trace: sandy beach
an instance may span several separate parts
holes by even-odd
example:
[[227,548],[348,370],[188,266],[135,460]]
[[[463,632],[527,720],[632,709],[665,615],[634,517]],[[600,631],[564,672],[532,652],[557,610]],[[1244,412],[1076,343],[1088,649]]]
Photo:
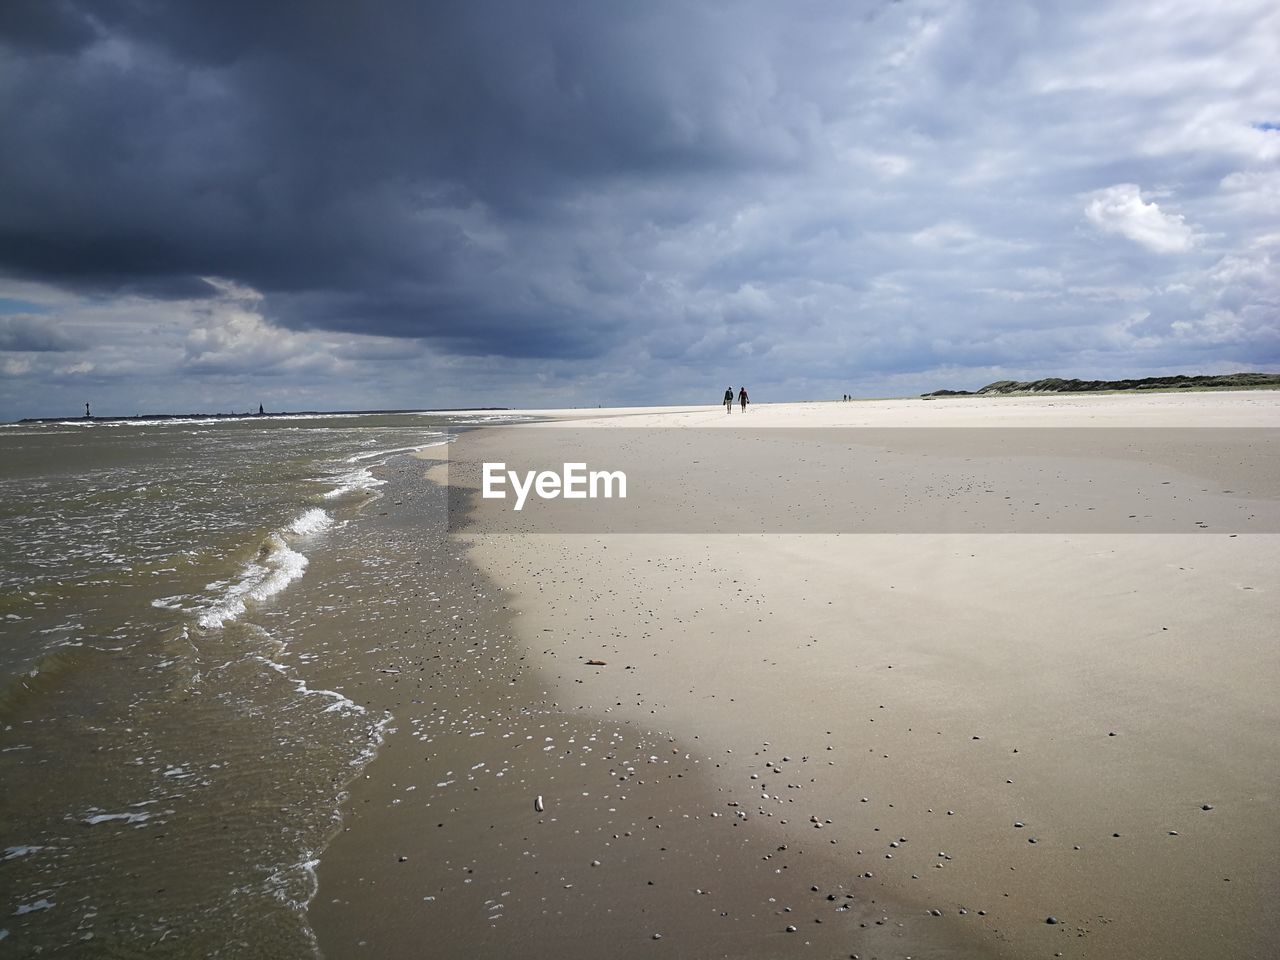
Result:
[[[476,431],[462,437],[430,476],[475,493],[476,474],[458,466],[522,449],[534,457],[540,430],[737,430],[745,441],[768,429],[957,428],[956,437],[934,450],[929,429],[898,451],[916,478],[938,470],[968,428],[1037,430],[1048,448],[1015,454],[1024,465],[1063,457],[1125,493],[1127,483],[1171,484],[1188,507],[1245,506],[1183,532],[1095,528],[1029,534],[997,523],[994,532],[694,532],[457,533],[453,573],[430,589],[455,605],[459,626],[430,651],[433,669],[407,682],[407,666],[425,650],[387,637],[367,678],[367,702],[394,715],[395,732],[352,792],[340,835],[322,858],[312,919],[326,956],[717,956],[1272,957],[1280,946],[1280,922],[1270,904],[1277,880],[1277,599],[1274,583],[1280,540],[1241,519],[1275,507],[1278,470],[1258,431],[1280,427],[1280,393],[1260,392],[905,400],[753,406],[746,415],[717,408],[541,413],[549,422]],[[1214,428],[1214,455],[1200,461],[1180,447],[1119,455],[1078,442],[1055,451],[1053,427],[1107,431]],[[800,477],[812,467],[801,453],[782,463],[763,446],[754,450],[758,471]],[[1004,467],[999,450],[982,448],[967,459],[976,476]],[[990,487],[972,509],[1007,509]]]

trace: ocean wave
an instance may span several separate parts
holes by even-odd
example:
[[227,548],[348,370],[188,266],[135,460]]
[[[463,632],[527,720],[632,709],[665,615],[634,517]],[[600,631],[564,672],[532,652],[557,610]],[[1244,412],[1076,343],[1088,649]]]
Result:
[[239,579],[232,584],[222,597],[196,619],[199,626],[206,629],[217,629],[247,612],[249,601],[260,602],[278,593],[303,574],[309,561],[305,556],[289,547],[281,536],[273,533],[267,539],[255,560],[246,565]]
[[143,825],[155,815],[148,812],[124,812],[111,814],[105,813],[98,813],[82,818],[81,822],[87,825],[96,825],[109,822],[122,822],[129,825]]
[[311,508],[295,519],[288,530],[295,535],[304,536],[320,532],[332,525],[333,521],[331,516],[321,508]]
[[337,485],[322,495],[325,500],[334,500],[354,493],[372,490],[386,482],[373,475],[372,468],[379,466],[387,459],[397,454],[414,452],[451,443],[455,438],[453,434],[437,433],[422,442],[407,446],[380,449],[352,455],[343,461],[352,468],[338,473],[329,479]]
[[370,490],[383,484],[383,480],[377,479],[367,467],[360,468],[342,473],[333,478],[339,484],[322,495],[327,500],[336,499],[358,491]]
[[452,422],[462,425],[471,425],[517,423],[539,420],[536,416],[524,414],[492,414],[475,416],[464,419],[456,419]]
[[[285,536],[306,537],[322,532],[332,525],[333,518],[323,509],[311,508],[301,514],[284,530],[270,534],[264,542],[256,557],[242,568],[239,578],[228,585],[222,582],[209,585],[212,590],[227,587],[221,597],[197,616],[197,624],[204,629],[216,629],[240,617],[247,611],[249,602],[260,602],[278,593],[304,573],[308,563],[307,557],[286,543]],[[172,602],[180,598],[163,598],[163,602],[152,605],[173,609]]]
[[427,447],[436,446],[449,442],[452,438],[446,434],[433,434],[430,441],[400,447],[383,449],[353,455],[347,458],[345,462],[349,464],[354,464],[366,461],[384,458],[399,453],[414,452]]

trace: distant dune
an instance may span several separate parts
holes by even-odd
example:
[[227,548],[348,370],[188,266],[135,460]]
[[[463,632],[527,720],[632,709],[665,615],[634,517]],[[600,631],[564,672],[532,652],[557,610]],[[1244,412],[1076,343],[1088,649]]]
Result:
[[1182,375],[1110,381],[1048,378],[1032,381],[1003,380],[994,382],[974,391],[944,389],[921,395],[927,397],[1061,393],[1139,390],[1171,390],[1191,388],[1252,388],[1261,387],[1280,388],[1280,374],[1253,372],[1243,372],[1227,375]]

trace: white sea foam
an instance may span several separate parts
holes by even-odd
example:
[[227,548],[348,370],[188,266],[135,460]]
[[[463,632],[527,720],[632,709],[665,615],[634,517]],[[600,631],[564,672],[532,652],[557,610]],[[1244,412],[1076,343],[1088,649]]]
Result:
[[239,580],[232,584],[220,600],[200,615],[197,622],[204,629],[215,629],[243,615],[247,609],[247,601],[260,602],[283,590],[288,584],[302,575],[308,563],[304,555],[290,548],[278,534],[272,534],[268,539],[268,544],[256,560],[247,564]]
[[294,534],[304,536],[320,532],[332,525],[333,520],[327,512],[319,508],[311,508],[294,520],[288,530]]
[[461,425],[472,425],[527,422],[539,419],[535,416],[522,414],[490,414],[488,415],[479,415],[464,419],[459,419],[452,421]]
[[128,824],[144,824],[154,815],[146,812],[128,812],[113,814],[95,814],[83,819],[82,822],[89,825],[97,825],[105,822],[122,821]]
[[19,916],[38,911],[51,909],[57,904],[44,898],[42,898],[30,904],[19,905],[15,911],[15,915]]
[[[197,620],[198,625],[207,629],[219,628],[243,615],[247,610],[248,601],[260,602],[276,594],[303,574],[308,564],[306,556],[290,547],[280,533],[273,533],[256,559],[245,565],[238,580],[229,585],[219,600],[201,613]],[[319,533],[331,526],[334,520],[324,509],[311,508],[299,515],[284,532],[289,535],[304,537]],[[218,583],[209,585],[213,590],[226,584]],[[176,598],[163,598],[168,602]]]
[[357,491],[372,489],[383,484],[383,481],[375,477],[367,467],[361,467],[354,470],[348,471],[337,476],[338,485],[324,494],[324,499],[335,499]]
[[46,847],[39,845],[6,846],[2,860],[10,860],[43,850]]
[[399,453],[413,452],[428,446],[432,446],[447,442],[442,434],[434,443],[421,443],[408,446],[378,450],[351,456],[344,461],[349,464],[355,464],[370,460],[387,457]]
[[319,696],[333,699],[334,703],[325,708],[325,712],[346,711],[357,714],[367,713],[366,708],[356,703],[343,694],[336,691],[321,689],[312,689],[302,680],[293,675],[289,668],[275,661],[262,657],[262,661],[293,683],[297,692],[303,696]]
[[373,475],[371,468],[378,466],[386,459],[396,454],[411,452],[451,443],[454,438],[453,434],[432,434],[431,440],[409,446],[381,449],[353,455],[346,458],[344,462],[353,468],[340,473],[331,478],[338,484],[323,495],[326,500],[333,500],[355,492],[372,490],[386,482]]

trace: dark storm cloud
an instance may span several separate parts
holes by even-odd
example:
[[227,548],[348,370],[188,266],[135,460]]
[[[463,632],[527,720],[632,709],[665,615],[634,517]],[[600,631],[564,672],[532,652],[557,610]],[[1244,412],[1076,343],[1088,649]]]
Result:
[[[137,4],[24,2],[5,6],[2,108],[8,145],[0,155],[0,266],[8,273],[90,290],[189,296],[191,276],[224,276],[263,291],[271,314],[293,324],[437,338],[453,350],[593,354],[610,341],[615,324],[567,303],[547,303],[526,248],[572,241],[563,205],[595,183],[651,177],[704,181],[800,163],[814,120],[806,111],[752,113],[776,78],[762,48],[765,10],[692,9],[683,4],[327,2]],[[480,210],[507,247],[487,250],[456,223],[455,211]],[[597,283],[579,264],[555,264],[573,282]]]
[[17,315],[0,316],[0,352],[62,352],[72,350],[75,346],[71,339],[54,327],[52,318],[45,316]]

